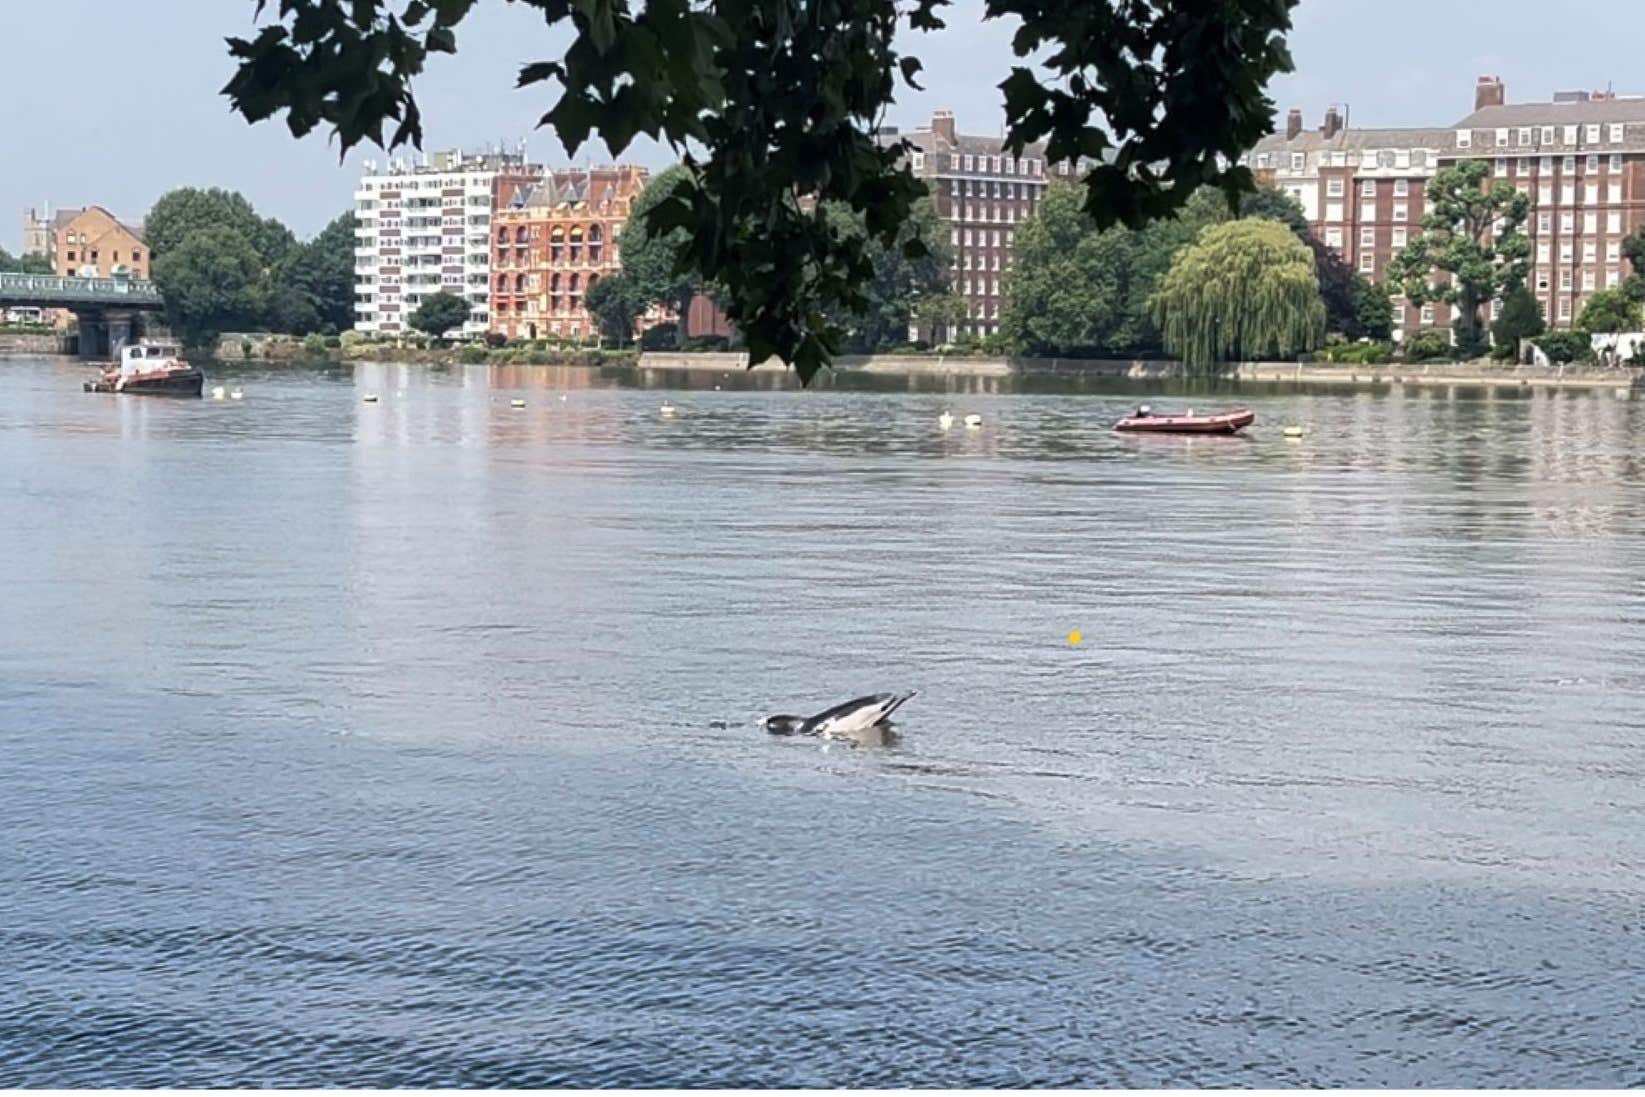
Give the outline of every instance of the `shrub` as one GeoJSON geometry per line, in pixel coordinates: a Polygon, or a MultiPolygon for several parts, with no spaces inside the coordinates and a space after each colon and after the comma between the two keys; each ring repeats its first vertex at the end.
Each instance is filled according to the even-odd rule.
{"type": "Polygon", "coordinates": [[[1534,344],[1542,350],[1552,362],[1562,365],[1572,363],[1589,363],[1595,360],[1590,338],[1586,333],[1568,330],[1556,330],[1533,340],[1534,344]]]}
{"type": "Polygon", "coordinates": [[[250,359],[253,355],[253,344],[251,340],[247,339],[243,339],[239,342],[243,359],[250,359]]]}
{"type": "Polygon", "coordinates": [[[309,334],[302,340],[302,348],[305,355],[313,357],[319,357],[324,355],[326,349],[325,338],[318,334],[309,334]]]}
{"type": "Polygon", "coordinates": [[[485,346],[491,348],[499,348],[504,346],[508,341],[506,336],[502,332],[488,331],[483,337],[485,346]]]}
{"type": "Polygon", "coordinates": [[[324,347],[329,350],[340,349],[343,344],[342,340],[337,334],[331,334],[324,337],[324,347]]]}
{"type": "Polygon", "coordinates": [[[1454,353],[1450,338],[1446,332],[1436,329],[1424,329],[1407,337],[1403,346],[1403,354],[1406,360],[1411,362],[1450,359],[1454,353]]]}
{"type": "Polygon", "coordinates": [[[367,333],[351,330],[342,333],[340,337],[341,346],[345,348],[351,348],[357,345],[370,342],[371,338],[367,333]]]}
{"type": "Polygon", "coordinates": [[[722,352],[728,349],[730,341],[728,337],[723,335],[709,335],[703,336],[689,337],[686,341],[685,349],[689,351],[708,352],[722,352]]]}
{"type": "Polygon", "coordinates": [[[1343,343],[1327,347],[1323,355],[1327,361],[1339,364],[1386,364],[1392,360],[1393,350],[1391,344],[1383,342],[1343,343]]]}
{"type": "Polygon", "coordinates": [[[491,352],[481,343],[470,343],[461,347],[458,353],[458,361],[463,364],[481,364],[487,361],[491,352]]]}
{"type": "Polygon", "coordinates": [[[676,349],[678,326],[675,322],[665,322],[654,325],[643,332],[641,338],[641,348],[647,350],[669,350],[676,349]]]}

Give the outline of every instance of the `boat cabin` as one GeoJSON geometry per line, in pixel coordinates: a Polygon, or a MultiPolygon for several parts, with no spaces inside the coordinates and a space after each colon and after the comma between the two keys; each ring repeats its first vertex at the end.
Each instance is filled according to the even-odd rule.
{"type": "Polygon", "coordinates": [[[129,376],[134,374],[166,369],[181,358],[180,347],[174,344],[139,343],[122,347],[119,364],[121,376],[129,376]]]}

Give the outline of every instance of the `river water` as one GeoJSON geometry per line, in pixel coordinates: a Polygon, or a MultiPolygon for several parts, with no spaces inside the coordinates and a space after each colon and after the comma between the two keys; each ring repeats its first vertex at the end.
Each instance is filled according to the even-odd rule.
{"type": "Polygon", "coordinates": [[[244,400],[185,402],[83,395],[73,364],[10,360],[0,425],[0,1085],[1504,1085],[1645,1084],[1645,472],[1645,404],[1602,393],[1245,391],[1258,424],[1242,439],[1129,438],[1108,428],[1145,390],[1009,391],[998,382],[853,382],[802,394],[769,377],[621,377],[543,368],[223,372],[244,400]],[[900,744],[879,750],[767,737],[759,718],[909,688],[900,744]],[[942,409],[984,416],[981,429],[937,430],[942,409]]]}

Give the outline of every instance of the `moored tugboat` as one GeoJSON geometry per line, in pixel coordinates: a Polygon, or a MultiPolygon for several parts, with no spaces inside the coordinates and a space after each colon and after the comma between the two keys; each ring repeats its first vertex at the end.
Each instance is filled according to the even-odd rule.
{"type": "Polygon", "coordinates": [[[173,344],[142,341],[122,348],[117,363],[106,368],[96,381],[87,381],[83,387],[86,392],[145,394],[200,397],[203,393],[204,374],[182,358],[179,346],[173,344]]]}

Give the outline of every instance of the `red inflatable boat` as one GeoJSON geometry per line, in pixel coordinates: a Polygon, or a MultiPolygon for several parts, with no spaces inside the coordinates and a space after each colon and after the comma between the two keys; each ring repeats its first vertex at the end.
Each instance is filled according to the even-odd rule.
{"type": "Polygon", "coordinates": [[[1214,414],[1197,414],[1192,411],[1182,412],[1156,412],[1145,407],[1139,409],[1137,414],[1120,420],[1114,425],[1117,431],[1143,432],[1209,434],[1232,434],[1251,424],[1256,416],[1249,408],[1238,408],[1214,414]]]}

